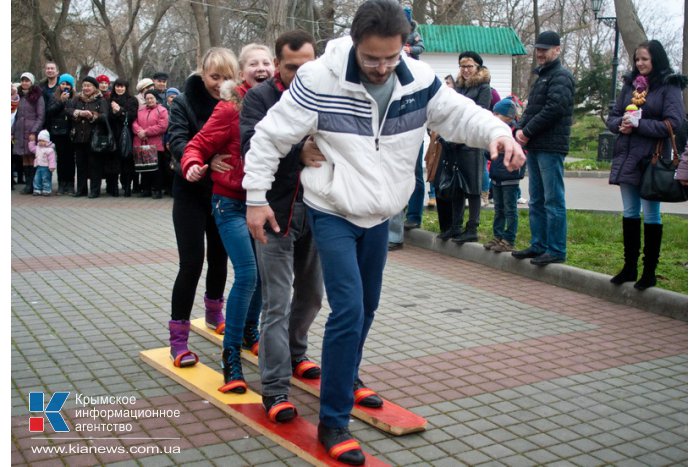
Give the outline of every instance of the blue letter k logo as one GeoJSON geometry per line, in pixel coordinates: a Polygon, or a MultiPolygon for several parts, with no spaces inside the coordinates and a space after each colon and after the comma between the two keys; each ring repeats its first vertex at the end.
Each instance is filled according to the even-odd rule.
{"type": "Polygon", "coordinates": [[[70,431],[63,417],[59,412],[62,408],[70,393],[68,392],[58,392],[54,393],[45,409],[44,406],[44,392],[29,392],[29,412],[41,412],[45,414],[54,431],[57,432],[66,432],[70,431]]]}

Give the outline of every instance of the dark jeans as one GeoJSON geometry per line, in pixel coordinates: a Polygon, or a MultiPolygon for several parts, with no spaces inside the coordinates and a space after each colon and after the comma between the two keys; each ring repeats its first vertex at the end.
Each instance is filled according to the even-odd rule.
{"type": "Polygon", "coordinates": [[[171,320],[189,320],[196,293],[197,285],[202,272],[205,255],[205,236],[206,242],[207,271],[206,278],[206,293],[208,297],[215,299],[223,297],[227,274],[227,256],[212,214],[211,197],[205,191],[176,175],[173,184],[174,199],[173,204],[173,221],[179,256],[179,270],[173,287],[171,307],[171,320]]]}
{"type": "MultiPolygon", "coordinates": [[[[97,163],[88,143],[74,143],[75,160],[77,176],[77,184],[76,193],[84,195],[87,195],[88,191],[88,177],[94,180],[94,173],[101,171],[92,166],[97,165],[97,163]]],[[[101,184],[101,176],[97,179],[101,184]]]]}
{"type": "Polygon", "coordinates": [[[495,238],[499,238],[507,241],[511,244],[514,244],[517,235],[518,223],[517,201],[519,192],[519,184],[507,185],[500,185],[492,184],[494,209],[493,234],[495,238]]]}

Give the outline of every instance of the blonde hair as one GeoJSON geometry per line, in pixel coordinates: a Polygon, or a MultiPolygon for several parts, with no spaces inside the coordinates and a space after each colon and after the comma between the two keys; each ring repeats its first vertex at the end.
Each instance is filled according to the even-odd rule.
{"type": "Polygon", "coordinates": [[[270,48],[265,45],[255,43],[251,43],[244,46],[241,50],[239,56],[239,65],[240,69],[243,69],[251,53],[257,50],[261,50],[265,52],[269,56],[271,63],[273,60],[273,56],[270,48]]]}
{"type": "Polygon", "coordinates": [[[203,57],[202,57],[200,65],[197,71],[198,75],[203,75],[209,71],[214,71],[230,79],[237,79],[240,71],[237,59],[234,52],[230,49],[222,47],[212,47],[206,51],[203,57]]]}

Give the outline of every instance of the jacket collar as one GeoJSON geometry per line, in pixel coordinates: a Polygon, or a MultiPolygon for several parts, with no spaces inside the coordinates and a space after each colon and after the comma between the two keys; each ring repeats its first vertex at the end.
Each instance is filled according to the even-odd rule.
{"type": "Polygon", "coordinates": [[[560,58],[556,58],[556,59],[548,63],[534,69],[533,72],[536,74],[541,75],[557,67],[561,66],[561,63],[560,58]]]}

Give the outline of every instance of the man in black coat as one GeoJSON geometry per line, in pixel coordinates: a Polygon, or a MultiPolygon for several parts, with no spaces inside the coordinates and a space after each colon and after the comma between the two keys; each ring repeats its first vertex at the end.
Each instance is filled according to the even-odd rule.
{"type": "MultiPolygon", "coordinates": [[[[280,228],[279,233],[266,229],[267,242],[256,241],[256,252],[263,296],[259,358],[261,373],[263,403],[269,417],[276,422],[290,421],[296,414],[296,409],[288,400],[290,381],[293,373],[299,377],[316,379],[320,377],[320,367],[306,358],[308,330],[321,307],[323,284],[319,256],[307,222],[300,176],[302,167],[300,161],[301,153],[315,148],[314,143],[306,138],[291,149],[287,156],[281,160],[267,198],[280,228]]],[[[240,116],[240,128],[243,156],[248,151],[255,126],[280,99],[295,77],[297,69],[305,63],[316,58],[314,38],[304,31],[297,30],[281,34],[275,44],[275,76],[246,92],[240,116]]]]}
{"type": "Polygon", "coordinates": [[[545,31],[538,36],[535,46],[536,59],[539,66],[533,71],[539,75],[528,95],[528,103],[516,133],[516,140],[528,150],[527,161],[530,199],[529,204],[529,215],[531,235],[531,244],[527,249],[512,252],[513,256],[519,259],[531,258],[531,264],[542,265],[565,262],[566,256],[566,238],[567,232],[563,162],[568,152],[573,113],[574,79],[571,73],[563,67],[559,58],[561,51],[559,35],[552,31],[545,31]]]}

